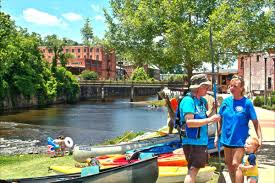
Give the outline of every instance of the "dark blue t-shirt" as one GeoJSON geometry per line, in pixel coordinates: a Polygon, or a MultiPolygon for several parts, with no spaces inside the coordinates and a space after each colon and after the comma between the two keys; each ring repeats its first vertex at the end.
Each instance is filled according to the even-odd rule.
{"type": "Polygon", "coordinates": [[[227,98],[223,101],[221,106],[219,112],[222,118],[221,143],[227,146],[242,147],[244,147],[245,142],[248,136],[249,127],[248,126],[249,120],[256,120],[257,116],[253,105],[251,101],[245,97],[239,100],[235,100],[232,96],[227,98]]]}
{"type": "Polygon", "coordinates": [[[253,153],[252,153],[248,155],[248,160],[249,164],[255,166],[256,164],[256,155],[253,153]]]}

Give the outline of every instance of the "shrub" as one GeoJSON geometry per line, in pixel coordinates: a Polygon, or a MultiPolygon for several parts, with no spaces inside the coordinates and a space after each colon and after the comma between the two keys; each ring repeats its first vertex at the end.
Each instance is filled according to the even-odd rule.
{"type": "Polygon", "coordinates": [[[261,99],[262,98],[258,96],[254,99],[253,103],[255,106],[260,107],[264,104],[263,103],[261,99]]]}
{"type": "Polygon", "coordinates": [[[145,81],[150,79],[146,72],[145,71],[143,67],[138,67],[140,68],[136,68],[133,72],[131,76],[131,80],[136,81],[145,81]]]}
{"type": "Polygon", "coordinates": [[[87,70],[85,70],[81,73],[80,77],[85,80],[97,80],[98,78],[98,74],[96,72],[87,70]]]}
{"type": "Polygon", "coordinates": [[[264,109],[271,110],[275,111],[275,105],[270,106],[264,105],[262,106],[264,109]]]}
{"type": "Polygon", "coordinates": [[[273,96],[271,96],[271,105],[275,105],[275,95],[273,96]]]}

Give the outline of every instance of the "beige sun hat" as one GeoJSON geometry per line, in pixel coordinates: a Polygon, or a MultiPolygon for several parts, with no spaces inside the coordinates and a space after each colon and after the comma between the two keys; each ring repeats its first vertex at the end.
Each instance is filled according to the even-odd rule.
{"type": "Polygon", "coordinates": [[[189,88],[192,89],[196,89],[200,87],[202,85],[211,85],[211,81],[209,80],[208,79],[206,74],[198,74],[193,76],[192,76],[190,80],[191,85],[190,86],[189,88]]]}

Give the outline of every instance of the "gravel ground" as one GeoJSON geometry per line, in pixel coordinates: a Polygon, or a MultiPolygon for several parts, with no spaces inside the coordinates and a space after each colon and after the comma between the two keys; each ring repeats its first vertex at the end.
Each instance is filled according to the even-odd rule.
{"type": "Polygon", "coordinates": [[[8,139],[0,138],[0,155],[7,155],[26,154],[42,154],[46,153],[47,149],[47,147],[42,146],[38,146],[36,145],[40,142],[37,140],[32,140],[34,141],[27,140],[27,141],[15,139],[8,139]]]}

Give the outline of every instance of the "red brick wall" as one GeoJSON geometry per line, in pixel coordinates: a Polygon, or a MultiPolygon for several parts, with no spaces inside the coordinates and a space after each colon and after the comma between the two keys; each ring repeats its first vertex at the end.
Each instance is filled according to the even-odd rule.
{"type": "MultiPolygon", "coordinates": [[[[115,52],[111,52],[110,54],[107,54],[102,46],[93,47],[83,46],[66,46],[62,49],[64,53],[69,53],[73,54],[75,58],[71,59],[69,59],[67,65],[65,65],[69,68],[73,68],[75,69],[70,69],[71,71],[88,70],[94,71],[98,73],[100,79],[108,79],[115,80],[116,76],[116,61],[115,52]]],[[[39,47],[43,54],[45,59],[49,62],[51,63],[52,61],[53,53],[54,52],[50,53],[46,46],[42,46],[40,47],[39,47]]],[[[79,73],[75,73],[73,74],[77,74],[79,73]]]]}
{"type": "MultiPolygon", "coordinates": [[[[252,91],[255,90],[259,90],[263,91],[264,90],[265,78],[264,79],[265,73],[264,58],[264,54],[259,52],[260,53],[252,53],[250,58],[247,54],[240,54],[238,57],[238,73],[243,76],[245,83],[245,88],[247,92],[250,91],[250,85],[252,91]],[[241,60],[243,60],[243,68],[241,68],[241,60]],[[251,80],[250,77],[250,73],[251,75],[251,80]],[[251,71],[250,69],[251,66],[251,71]]],[[[275,90],[275,84],[274,79],[275,81],[274,68],[274,64],[273,60],[271,56],[268,56],[267,61],[266,69],[267,73],[266,72],[267,78],[266,77],[267,83],[267,89],[270,90],[275,90]],[[271,78],[271,89],[268,89],[268,78],[271,78]]]]}

